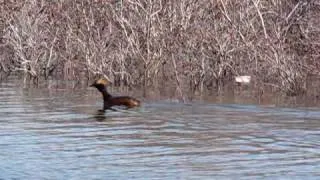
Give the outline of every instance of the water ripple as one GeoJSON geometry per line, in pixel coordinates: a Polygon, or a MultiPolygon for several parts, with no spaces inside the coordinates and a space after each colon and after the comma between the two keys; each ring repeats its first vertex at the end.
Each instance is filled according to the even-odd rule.
{"type": "Polygon", "coordinates": [[[187,105],[169,102],[145,103],[141,108],[130,111],[108,112],[102,114],[96,111],[101,107],[100,98],[90,91],[76,93],[66,90],[47,93],[48,89],[23,89],[13,84],[1,83],[0,91],[0,179],[142,179],[210,179],[214,178],[233,179],[258,179],[299,178],[318,179],[320,166],[320,111],[316,108],[289,108],[263,107],[251,105],[219,104],[221,105],[194,103],[187,105]]]}

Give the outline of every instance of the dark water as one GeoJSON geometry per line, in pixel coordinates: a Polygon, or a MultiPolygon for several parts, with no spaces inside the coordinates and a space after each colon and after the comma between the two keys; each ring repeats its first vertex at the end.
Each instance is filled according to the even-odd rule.
{"type": "Polygon", "coordinates": [[[145,100],[143,107],[130,111],[108,112],[100,115],[97,111],[101,106],[100,96],[94,89],[46,88],[38,88],[24,87],[15,80],[10,80],[0,83],[0,179],[320,179],[320,108],[280,108],[254,105],[220,104],[201,102],[186,104],[166,100],[158,101],[145,100]]]}

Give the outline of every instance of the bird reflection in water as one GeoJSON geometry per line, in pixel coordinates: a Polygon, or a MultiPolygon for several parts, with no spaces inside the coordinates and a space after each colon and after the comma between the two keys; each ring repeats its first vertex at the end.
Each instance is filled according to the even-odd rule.
{"type": "Polygon", "coordinates": [[[96,121],[101,122],[106,120],[107,119],[105,115],[105,111],[103,110],[99,110],[94,114],[93,118],[94,117],[96,121]]]}

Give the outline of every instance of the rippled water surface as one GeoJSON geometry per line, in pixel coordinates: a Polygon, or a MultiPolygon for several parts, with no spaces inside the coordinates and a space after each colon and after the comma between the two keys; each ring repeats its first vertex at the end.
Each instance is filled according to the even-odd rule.
{"type": "Polygon", "coordinates": [[[9,79],[8,81],[0,83],[0,179],[222,179],[320,179],[320,113],[319,108],[281,108],[255,105],[219,104],[204,102],[197,102],[186,104],[169,101],[155,101],[145,100],[143,107],[129,111],[107,112],[101,115],[97,111],[102,105],[98,92],[93,89],[36,88],[24,87],[9,79]]]}

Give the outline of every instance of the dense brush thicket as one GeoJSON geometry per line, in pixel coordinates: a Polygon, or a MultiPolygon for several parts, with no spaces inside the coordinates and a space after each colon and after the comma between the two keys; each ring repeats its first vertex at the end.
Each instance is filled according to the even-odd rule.
{"type": "Polygon", "coordinates": [[[23,72],[34,78],[44,77],[76,79],[85,78],[91,79],[97,75],[102,75],[109,78],[117,84],[148,86],[163,82],[173,84],[182,90],[186,87],[197,89],[212,87],[216,88],[231,80],[237,75],[251,75],[255,81],[261,84],[270,84],[290,94],[298,94],[305,91],[305,83],[309,76],[319,75],[320,63],[320,4],[318,0],[245,0],[241,1],[229,0],[186,0],[182,1],[164,0],[116,0],[12,0],[8,1],[0,0],[0,73],[23,72]]]}

